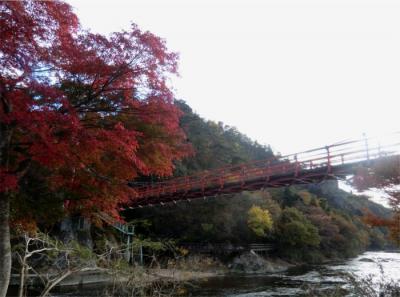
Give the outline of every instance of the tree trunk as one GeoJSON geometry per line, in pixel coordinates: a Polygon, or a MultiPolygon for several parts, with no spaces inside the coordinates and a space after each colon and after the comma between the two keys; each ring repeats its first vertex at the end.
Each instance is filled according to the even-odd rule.
{"type": "Polygon", "coordinates": [[[22,264],[21,263],[22,267],[20,271],[20,280],[18,293],[18,297],[22,297],[24,296],[25,288],[25,281],[27,273],[28,273],[27,268],[26,260],[24,259],[23,263],[22,264]]]}
{"type": "Polygon", "coordinates": [[[10,204],[9,197],[8,193],[0,193],[0,297],[5,297],[6,295],[10,279],[11,269],[11,255],[10,232],[9,224],[10,208],[10,204]]]}

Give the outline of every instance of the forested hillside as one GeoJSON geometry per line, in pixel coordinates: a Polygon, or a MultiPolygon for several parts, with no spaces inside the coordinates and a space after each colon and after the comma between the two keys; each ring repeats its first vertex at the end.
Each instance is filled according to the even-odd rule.
{"type": "MultiPolygon", "coordinates": [[[[351,256],[368,248],[381,249],[387,244],[385,229],[371,228],[363,222],[363,215],[367,210],[379,216],[390,216],[389,210],[370,201],[365,197],[354,195],[339,189],[336,181],[326,181],[321,184],[262,190],[254,192],[244,192],[240,194],[205,198],[189,202],[185,201],[173,206],[146,208],[133,210],[127,214],[128,218],[143,219],[151,224],[145,228],[137,228],[141,233],[157,238],[175,239],[179,242],[248,244],[249,243],[272,243],[276,245],[278,255],[294,260],[317,262],[327,258],[335,258],[351,256]]],[[[176,164],[175,175],[191,174],[199,171],[253,160],[272,157],[273,153],[270,147],[258,144],[232,127],[202,119],[183,100],[176,103],[184,113],[181,119],[181,125],[194,149],[195,155],[176,164]]]]}
{"type": "Polygon", "coordinates": [[[232,165],[258,159],[264,159],[274,156],[270,147],[259,144],[240,132],[234,127],[225,125],[221,122],[206,121],[192,111],[192,110],[183,100],[176,101],[177,105],[184,113],[180,121],[181,126],[186,133],[189,142],[193,145],[195,153],[192,157],[181,160],[176,166],[175,175],[188,175],[199,171],[222,167],[223,166],[232,165]]]}

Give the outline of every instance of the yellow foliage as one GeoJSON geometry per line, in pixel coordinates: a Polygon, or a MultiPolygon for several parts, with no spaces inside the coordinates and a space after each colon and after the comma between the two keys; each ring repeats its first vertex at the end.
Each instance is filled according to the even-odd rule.
{"type": "Polygon", "coordinates": [[[257,236],[264,237],[268,234],[266,233],[271,230],[273,226],[273,221],[270,214],[268,210],[265,210],[258,206],[253,205],[249,210],[248,213],[248,219],[247,223],[249,227],[257,236]]]}

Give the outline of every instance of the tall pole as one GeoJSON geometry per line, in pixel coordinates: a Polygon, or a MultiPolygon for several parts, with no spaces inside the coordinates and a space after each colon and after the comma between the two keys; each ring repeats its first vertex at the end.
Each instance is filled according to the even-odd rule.
{"type": "Polygon", "coordinates": [[[127,236],[127,246],[125,252],[125,258],[127,262],[129,262],[131,257],[130,250],[131,240],[131,236],[129,233],[127,236]]]}
{"type": "Polygon", "coordinates": [[[364,143],[365,141],[366,156],[366,157],[369,162],[370,158],[369,153],[368,140],[365,133],[363,133],[364,143]]]}
{"type": "Polygon", "coordinates": [[[331,173],[331,161],[330,150],[329,146],[324,147],[326,148],[327,154],[327,165],[328,173],[331,173]]]}
{"type": "Polygon", "coordinates": [[[140,246],[140,265],[143,266],[143,247],[141,243],[140,246]]]}

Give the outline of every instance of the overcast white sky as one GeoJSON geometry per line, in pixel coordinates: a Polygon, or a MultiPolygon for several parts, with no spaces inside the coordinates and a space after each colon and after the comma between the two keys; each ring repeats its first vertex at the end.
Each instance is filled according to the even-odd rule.
{"type": "Polygon", "coordinates": [[[130,22],[135,22],[143,29],[153,32],[166,40],[169,48],[180,53],[180,77],[174,81],[177,97],[186,100],[201,116],[234,126],[258,142],[268,144],[281,153],[289,153],[335,142],[351,137],[359,137],[364,132],[370,135],[399,130],[400,66],[400,1],[377,0],[373,1],[331,0],[302,1],[232,0],[128,0],[90,1],[69,0],[84,26],[96,32],[107,33],[129,27],[130,22]]]}

